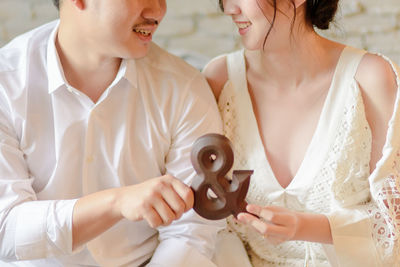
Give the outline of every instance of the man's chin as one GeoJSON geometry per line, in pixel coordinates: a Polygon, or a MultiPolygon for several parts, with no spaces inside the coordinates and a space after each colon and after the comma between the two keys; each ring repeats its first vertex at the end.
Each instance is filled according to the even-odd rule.
{"type": "Polygon", "coordinates": [[[139,59],[144,57],[149,53],[150,49],[150,44],[149,44],[145,47],[141,47],[138,49],[136,48],[126,52],[125,55],[121,58],[128,59],[139,59]]]}

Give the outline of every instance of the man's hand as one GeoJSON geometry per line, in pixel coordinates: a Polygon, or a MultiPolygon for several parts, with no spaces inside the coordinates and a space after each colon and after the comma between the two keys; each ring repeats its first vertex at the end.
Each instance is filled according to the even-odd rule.
{"type": "Polygon", "coordinates": [[[161,177],[150,179],[144,183],[101,191],[83,197],[79,199],[74,207],[73,222],[73,249],[93,239],[111,227],[123,218],[133,221],[146,220],[151,227],[156,227],[169,224],[174,220],[179,219],[183,213],[187,211],[193,207],[194,197],[192,190],[182,182],[170,175],[166,175],[161,177]]]}
{"type": "Polygon", "coordinates": [[[173,221],[179,219],[183,213],[187,211],[193,207],[194,200],[194,196],[192,191],[189,187],[179,180],[169,175],[164,175],[164,176],[152,179],[149,180],[140,184],[120,188],[118,193],[117,202],[117,206],[120,212],[123,217],[132,221],[136,221],[144,219],[151,227],[155,228],[162,225],[168,225],[173,221]]]}

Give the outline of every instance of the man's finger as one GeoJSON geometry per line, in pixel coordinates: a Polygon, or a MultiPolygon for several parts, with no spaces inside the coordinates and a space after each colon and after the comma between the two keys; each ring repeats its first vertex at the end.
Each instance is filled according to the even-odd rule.
{"type": "Polygon", "coordinates": [[[175,214],[169,206],[164,200],[165,199],[157,199],[153,204],[154,209],[158,214],[162,220],[162,224],[165,225],[169,225],[172,221],[176,219],[176,215],[175,214]]]}
{"type": "Polygon", "coordinates": [[[171,183],[174,189],[178,194],[181,198],[185,204],[185,212],[189,210],[193,207],[194,201],[194,196],[193,192],[190,187],[189,187],[181,181],[175,178],[176,179],[173,179],[171,183]]]}
{"type": "Polygon", "coordinates": [[[184,201],[178,194],[171,185],[171,188],[162,192],[162,196],[165,201],[175,214],[176,219],[180,218],[184,212],[186,208],[186,205],[184,201]]]}
{"type": "Polygon", "coordinates": [[[146,220],[150,227],[155,228],[161,225],[162,225],[163,221],[158,213],[152,208],[150,208],[143,216],[144,219],[146,220]]]}

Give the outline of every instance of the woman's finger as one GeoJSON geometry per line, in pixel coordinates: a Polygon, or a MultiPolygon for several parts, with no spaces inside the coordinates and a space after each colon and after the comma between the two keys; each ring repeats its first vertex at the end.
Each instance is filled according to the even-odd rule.
{"type": "Polygon", "coordinates": [[[238,216],[239,221],[250,225],[261,234],[266,237],[272,237],[281,238],[286,240],[289,238],[292,231],[292,227],[286,227],[281,225],[277,225],[273,223],[264,221],[263,219],[260,219],[251,214],[247,213],[240,213],[238,216]]]}
{"type": "Polygon", "coordinates": [[[261,207],[257,205],[248,205],[246,208],[249,213],[256,215],[260,218],[264,219],[265,221],[270,222],[277,225],[287,226],[291,226],[295,224],[295,218],[294,213],[280,207],[275,207],[271,206],[267,207],[261,207]]]}

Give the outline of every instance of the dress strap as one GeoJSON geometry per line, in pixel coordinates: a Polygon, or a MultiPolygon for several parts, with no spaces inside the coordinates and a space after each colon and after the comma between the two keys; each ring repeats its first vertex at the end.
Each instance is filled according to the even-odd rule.
{"type": "Polygon", "coordinates": [[[227,65],[228,77],[231,82],[233,85],[236,92],[247,89],[246,68],[245,60],[244,55],[244,49],[242,49],[229,54],[228,54],[226,59],[227,61],[227,65]]]}
{"type": "Polygon", "coordinates": [[[335,76],[333,79],[339,79],[341,80],[343,84],[347,84],[352,80],[353,80],[357,72],[359,65],[362,60],[363,56],[367,53],[365,52],[367,51],[359,49],[347,46],[348,47],[345,47],[340,57],[336,71],[335,76]]]}

